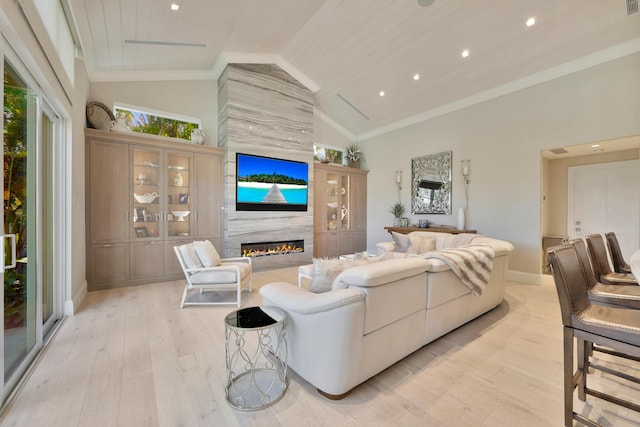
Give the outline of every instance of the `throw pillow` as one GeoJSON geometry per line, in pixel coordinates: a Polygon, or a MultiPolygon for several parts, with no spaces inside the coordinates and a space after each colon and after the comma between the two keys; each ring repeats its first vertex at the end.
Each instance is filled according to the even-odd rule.
{"type": "Polygon", "coordinates": [[[210,267],[219,266],[221,263],[221,259],[213,244],[208,240],[203,241],[194,241],[194,247],[197,255],[201,262],[204,267],[210,267]]]}
{"type": "Polygon", "coordinates": [[[400,252],[406,252],[410,245],[410,243],[409,236],[401,233],[393,232],[392,233],[392,237],[396,245],[395,251],[400,252]]]}
{"type": "Polygon", "coordinates": [[[336,258],[326,259],[328,258],[313,258],[313,268],[312,279],[308,289],[312,292],[319,293],[330,291],[336,277],[345,269],[353,265],[353,261],[347,260],[340,260],[336,258]]]}
{"type": "Polygon", "coordinates": [[[436,240],[432,237],[426,237],[417,234],[410,236],[410,247],[406,250],[407,255],[421,254],[427,252],[435,250],[436,246],[436,240]]]}
{"type": "Polygon", "coordinates": [[[180,245],[179,250],[187,269],[202,268],[203,266],[195,250],[195,245],[191,244],[180,245]]]}

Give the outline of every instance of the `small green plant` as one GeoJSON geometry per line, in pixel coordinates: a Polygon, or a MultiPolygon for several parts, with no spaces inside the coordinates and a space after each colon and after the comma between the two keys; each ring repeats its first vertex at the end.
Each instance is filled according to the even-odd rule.
{"type": "Polygon", "coordinates": [[[402,218],[406,211],[406,210],[403,204],[399,202],[397,202],[392,205],[389,212],[393,214],[395,218],[402,218]]]}
{"type": "Polygon", "coordinates": [[[364,156],[362,152],[357,144],[352,144],[347,147],[346,146],[346,151],[345,158],[347,162],[357,162],[363,159],[364,156]]]}

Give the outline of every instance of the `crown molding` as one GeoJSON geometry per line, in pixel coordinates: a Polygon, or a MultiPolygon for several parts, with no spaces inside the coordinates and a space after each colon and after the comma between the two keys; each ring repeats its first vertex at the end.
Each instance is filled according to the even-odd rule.
{"type": "Polygon", "coordinates": [[[214,80],[218,78],[214,76],[211,70],[196,71],[158,70],[153,71],[143,70],[132,70],[130,71],[106,71],[94,72],[89,78],[90,82],[111,82],[134,81],[169,81],[192,80],[214,80]]]}

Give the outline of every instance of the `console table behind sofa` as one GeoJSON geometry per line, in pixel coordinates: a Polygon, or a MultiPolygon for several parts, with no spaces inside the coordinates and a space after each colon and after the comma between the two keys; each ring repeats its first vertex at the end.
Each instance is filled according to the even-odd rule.
{"type": "Polygon", "coordinates": [[[446,228],[429,228],[407,227],[398,227],[386,226],[383,228],[390,233],[395,232],[403,234],[407,234],[416,231],[440,232],[454,234],[467,233],[476,234],[478,230],[462,230],[446,228]]]}

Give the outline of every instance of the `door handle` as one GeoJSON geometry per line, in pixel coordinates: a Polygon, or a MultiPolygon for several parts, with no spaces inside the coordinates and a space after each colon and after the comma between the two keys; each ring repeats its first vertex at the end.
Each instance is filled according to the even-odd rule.
{"type": "Polygon", "coordinates": [[[5,247],[5,239],[10,239],[11,243],[11,264],[7,265],[4,265],[4,261],[0,266],[0,273],[4,273],[8,269],[12,269],[16,267],[16,234],[3,234],[0,240],[0,250],[4,257],[5,247]]]}

